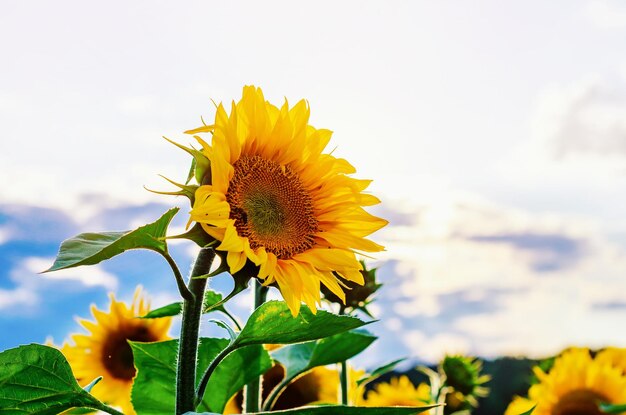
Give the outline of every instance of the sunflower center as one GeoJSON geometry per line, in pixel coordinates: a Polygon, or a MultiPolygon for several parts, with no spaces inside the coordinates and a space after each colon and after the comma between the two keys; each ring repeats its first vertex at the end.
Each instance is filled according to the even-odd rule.
{"type": "Polygon", "coordinates": [[[555,406],[552,411],[552,415],[601,415],[602,413],[598,407],[598,402],[606,400],[603,396],[595,392],[584,389],[583,389],[570,392],[564,395],[555,406]]]}
{"type": "Polygon", "coordinates": [[[235,220],[235,226],[240,237],[248,237],[251,248],[265,247],[266,251],[274,254],[280,259],[287,259],[312,247],[314,243],[314,236],[318,229],[318,223],[315,217],[311,197],[301,183],[297,174],[288,166],[282,166],[278,163],[255,156],[244,156],[234,163],[234,174],[229,184],[226,198],[231,208],[230,218],[235,220]]]}
{"type": "Polygon", "coordinates": [[[149,342],[158,340],[145,326],[139,326],[137,327],[132,327],[130,331],[125,333],[119,333],[108,338],[104,344],[102,358],[104,366],[113,377],[125,380],[130,380],[135,376],[136,370],[134,366],[133,359],[132,350],[128,342],[129,341],[149,342]]]}

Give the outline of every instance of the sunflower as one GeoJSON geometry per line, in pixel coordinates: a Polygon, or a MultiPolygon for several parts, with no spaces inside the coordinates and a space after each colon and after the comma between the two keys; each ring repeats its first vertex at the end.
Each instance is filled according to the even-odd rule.
{"type": "Polygon", "coordinates": [[[374,390],[368,392],[365,399],[360,404],[360,406],[374,407],[385,406],[420,406],[431,403],[431,393],[429,385],[425,383],[421,383],[416,387],[407,376],[401,376],[398,378],[392,378],[389,383],[379,383],[374,386],[374,390]]]}
{"type": "MultiPolygon", "coordinates": [[[[336,370],[325,367],[315,367],[289,384],[278,398],[273,408],[275,410],[289,409],[312,404],[339,404],[339,374],[336,370]]],[[[365,370],[357,370],[349,367],[349,400],[356,405],[360,402],[364,387],[357,384],[357,380],[365,375],[365,370]]],[[[278,364],[263,375],[263,398],[265,398],[284,376],[284,368],[278,364]]],[[[242,410],[243,395],[241,391],[230,399],[224,410],[223,414],[239,414],[242,410]]]]}
{"type": "Polygon", "coordinates": [[[386,225],[387,221],[369,214],[363,207],[378,204],[380,199],[363,192],[371,181],[349,177],[356,170],[347,161],[322,152],[331,138],[331,131],[312,127],[308,123],[310,111],[307,102],[302,100],[291,108],[286,101],[280,109],[266,101],[260,88],[246,86],[241,101],[233,104],[229,115],[221,104],[217,107],[215,122],[187,132],[191,134],[212,133],[211,145],[196,135],[202,147],[201,156],[209,160],[210,170],[196,191],[189,220],[200,223],[205,232],[220,242],[216,249],[224,253],[231,274],[237,273],[249,260],[259,267],[257,276],[266,285],[276,283],[294,316],[298,314],[302,300],[314,311],[320,300],[320,282],[345,302],[345,294],[334,272],[346,280],[363,285],[362,267],[354,252],[378,252],[384,248],[365,237],[386,225]]]}
{"type": "MultiPolygon", "coordinates": [[[[626,402],[626,378],[622,370],[602,360],[592,358],[588,349],[575,348],[567,350],[555,360],[551,369],[546,373],[538,367],[533,368],[538,382],[529,389],[528,401],[536,405],[533,415],[600,415],[601,413],[598,407],[599,402],[618,404],[626,402]]],[[[525,407],[527,402],[523,401],[517,401],[523,403],[525,407]]],[[[510,409],[506,414],[513,413],[510,409]]]]}
{"type": "Polygon", "coordinates": [[[624,348],[609,347],[599,352],[596,358],[598,362],[606,363],[615,367],[619,368],[624,373],[626,373],[626,349],[624,348]]]}
{"type": "Polygon", "coordinates": [[[147,319],[135,318],[149,313],[149,306],[139,287],[135,292],[132,304],[128,305],[123,302],[116,301],[114,295],[110,295],[111,302],[108,313],[92,306],[91,310],[95,321],[81,319],[80,323],[90,334],[71,334],[72,345],[66,341],[61,350],[68,360],[79,383],[84,386],[100,375],[104,378],[92,389],[92,394],[101,400],[111,405],[121,407],[125,414],[135,414],[131,402],[131,389],[136,370],[133,364],[132,351],[128,341],[153,342],[171,339],[167,334],[171,323],[171,318],[147,319]]]}

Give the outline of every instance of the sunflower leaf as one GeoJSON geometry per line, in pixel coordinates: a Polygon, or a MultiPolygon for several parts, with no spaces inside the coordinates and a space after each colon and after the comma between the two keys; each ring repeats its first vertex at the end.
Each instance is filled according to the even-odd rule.
{"type": "Polygon", "coordinates": [[[78,384],[66,359],[60,351],[52,347],[35,344],[31,344],[7,350],[0,354],[0,413],[5,414],[53,415],[74,408],[89,408],[94,410],[106,408],[104,404],[90,394],[78,384]]]}
{"type": "MultiPolygon", "coordinates": [[[[131,398],[135,409],[138,415],[154,415],[166,413],[175,413],[175,391],[173,387],[176,377],[176,364],[178,345],[177,339],[164,342],[150,343],[143,343],[131,342],[137,374],[133,385],[131,398]]],[[[222,412],[228,400],[233,395],[245,385],[265,372],[271,367],[271,360],[268,353],[260,346],[241,348],[229,354],[219,365],[211,377],[208,387],[211,393],[205,395],[203,402],[199,406],[199,410],[222,412]]],[[[197,382],[210,363],[229,343],[228,339],[202,338],[199,345],[197,382]]]]}
{"type": "Polygon", "coordinates": [[[363,384],[366,384],[387,373],[395,369],[396,366],[407,358],[401,358],[388,363],[375,369],[369,374],[357,380],[357,385],[359,386],[363,384]]]}
{"type": "Polygon", "coordinates": [[[168,226],[174,216],[180,208],[172,208],[154,222],[131,231],[94,233],[83,233],[66,240],[62,243],[58,254],[53,265],[46,272],[55,271],[85,265],[93,265],[115,256],[131,249],[149,249],[161,253],[167,252],[165,237],[168,226]]]}
{"type": "Polygon", "coordinates": [[[355,317],[337,315],[321,310],[314,315],[308,307],[303,305],[298,316],[293,317],[286,303],[281,301],[270,301],[263,304],[253,312],[235,342],[238,347],[247,345],[272,343],[277,344],[285,344],[298,343],[316,340],[345,332],[369,324],[355,317]]]}
{"type": "MultiPolygon", "coordinates": [[[[248,415],[338,415],[411,415],[418,414],[441,405],[433,405],[414,407],[360,407],[337,405],[324,405],[322,406],[309,406],[290,409],[267,412],[259,412],[249,413],[248,415]]],[[[220,415],[216,413],[207,412],[203,413],[193,412],[188,412],[183,415],[220,415]]]]}
{"type": "Polygon", "coordinates": [[[343,333],[315,341],[290,345],[280,348],[271,353],[272,358],[282,364],[286,369],[286,377],[295,377],[304,372],[318,366],[323,366],[344,361],[353,357],[364,350],[378,338],[365,330],[354,330],[352,331],[343,333]]]}
{"type": "MultiPolygon", "coordinates": [[[[140,317],[146,319],[166,317],[175,316],[181,314],[182,310],[182,302],[176,302],[164,306],[151,311],[145,315],[140,317]]],[[[203,313],[206,313],[214,311],[223,311],[225,310],[223,305],[215,306],[222,301],[223,295],[215,291],[207,290],[204,295],[203,306],[203,313]]]]}

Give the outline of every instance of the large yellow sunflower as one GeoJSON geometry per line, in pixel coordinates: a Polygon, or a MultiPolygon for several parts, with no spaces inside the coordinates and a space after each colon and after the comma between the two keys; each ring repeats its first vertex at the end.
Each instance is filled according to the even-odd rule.
{"type": "Polygon", "coordinates": [[[354,253],[382,251],[383,247],[365,238],[388,223],[366,212],[363,207],[380,203],[376,197],[363,193],[371,181],[349,177],[356,170],[347,161],[322,152],[331,138],[331,131],[312,127],[308,123],[310,110],[304,99],[291,108],[286,101],[280,109],[266,101],[260,88],[246,86],[241,101],[233,104],[229,115],[221,104],[217,108],[214,124],[186,132],[191,134],[212,133],[211,145],[196,135],[202,147],[202,152],[210,161],[210,184],[199,186],[189,220],[199,222],[206,232],[221,242],[217,249],[225,252],[231,273],[239,272],[248,259],[260,267],[258,275],[265,285],[276,283],[293,314],[297,316],[302,300],[314,311],[320,300],[320,282],[344,301],[344,292],[333,271],[347,280],[363,284],[362,267],[354,253]]]}
{"type": "MultiPolygon", "coordinates": [[[[520,397],[511,404],[521,409],[537,404],[532,415],[599,415],[598,402],[617,403],[626,403],[626,377],[620,369],[604,361],[592,358],[588,349],[568,349],[555,359],[554,364],[547,374],[537,366],[534,370],[539,382],[529,389],[528,401],[520,397]]],[[[505,414],[513,414],[511,407],[505,414]]]]}
{"type": "Polygon", "coordinates": [[[123,412],[128,415],[135,414],[130,399],[131,389],[136,370],[133,364],[132,352],[128,341],[152,342],[171,339],[167,334],[171,323],[171,318],[147,319],[134,318],[147,314],[149,310],[149,306],[139,287],[135,293],[131,306],[116,300],[112,293],[109,311],[102,311],[93,306],[91,310],[95,321],[80,319],[81,324],[90,334],[71,334],[72,345],[66,341],[61,350],[68,360],[79,383],[84,386],[99,376],[104,377],[92,390],[92,394],[108,404],[122,408],[123,412]]]}
{"type": "Polygon", "coordinates": [[[432,402],[429,384],[421,383],[416,387],[407,376],[401,376],[398,378],[392,378],[389,383],[379,383],[374,386],[374,389],[368,392],[365,399],[358,406],[376,407],[383,406],[420,406],[428,404],[432,402]]]}

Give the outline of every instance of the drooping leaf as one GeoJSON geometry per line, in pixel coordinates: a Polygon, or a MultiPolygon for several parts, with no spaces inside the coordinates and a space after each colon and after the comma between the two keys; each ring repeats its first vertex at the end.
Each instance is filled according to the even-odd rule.
{"type": "Polygon", "coordinates": [[[335,335],[369,324],[357,318],[349,316],[340,316],[321,310],[314,315],[309,308],[303,305],[298,316],[293,317],[286,303],[281,301],[269,301],[257,308],[252,314],[234,343],[239,346],[270,343],[281,344],[297,343],[315,340],[335,335]]]}
{"type": "Polygon", "coordinates": [[[366,384],[385,374],[390,372],[394,370],[397,365],[407,359],[403,358],[402,359],[398,359],[388,363],[375,369],[369,374],[357,380],[357,385],[359,386],[363,384],[366,384]]]}
{"type": "MultiPolygon", "coordinates": [[[[157,343],[141,343],[131,342],[135,365],[138,369],[131,395],[133,404],[138,415],[154,415],[175,412],[175,398],[176,364],[178,345],[178,340],[171,340],[157,343]]],[[[252,379],[259,376],[271,367],[271,360],[268,353],[260,346],[254,346],[237,350],[228,355],[219,365],[211,377],[208,387],[211,393],[207,393],[199,407],[202,410],[211,410],[221,412],[230,397],[252,379]]],[[[201,338],[198,353],[198,360],[197,381],[212,361],[229,343],[227,339],[201,338]]]]}
{"type": "MultiPolygon", "coordinates": [[[[326,405],[324,406],[312,406],[283,410],[267,412],[260,412],[248,413],[247,415],[337,415],[411,415],[418,414],[441,405],[432,405],[416,407],[357,407],[338,405],[326,405]]],[[[183,415],[218,415],[220,414],[207,412],[203,413],[192,412],[188,412],[183,415]]]]}
{"type": "Polygon", "coordinates": [[[83,233],[66,240],[62,243],[58,254],[53,265],[46,272],[53,271],[85,265],[93,265],[131,249],[147,249],[162,253],[167,251],[165,236],[169,223],[180,208],[172,208],[154,222],[131,231],[94,233],[83,233]]]}
{"type": "Polygon", "coordinates": [[[0,354],[0,414],[13,415],[54,415],[72,408],[89,408],[95,410],[105,408],[104,404],[81,388],[74,377],[68,362],[59,350],[51,347],[36,344],[32,344],[7,350],[0,354]]]}
{"type": "Polygon", "coordinates": [[[367,348],[377,338],[365,330],[354,330],[329,337],[316,341],[285,346],[276,350],[272,354],[272,358],[282,364],[286,368],[286,378],[294,378],[300,374],[318,366],[323,366],[344,361],[353,357],[367,348]]]}

